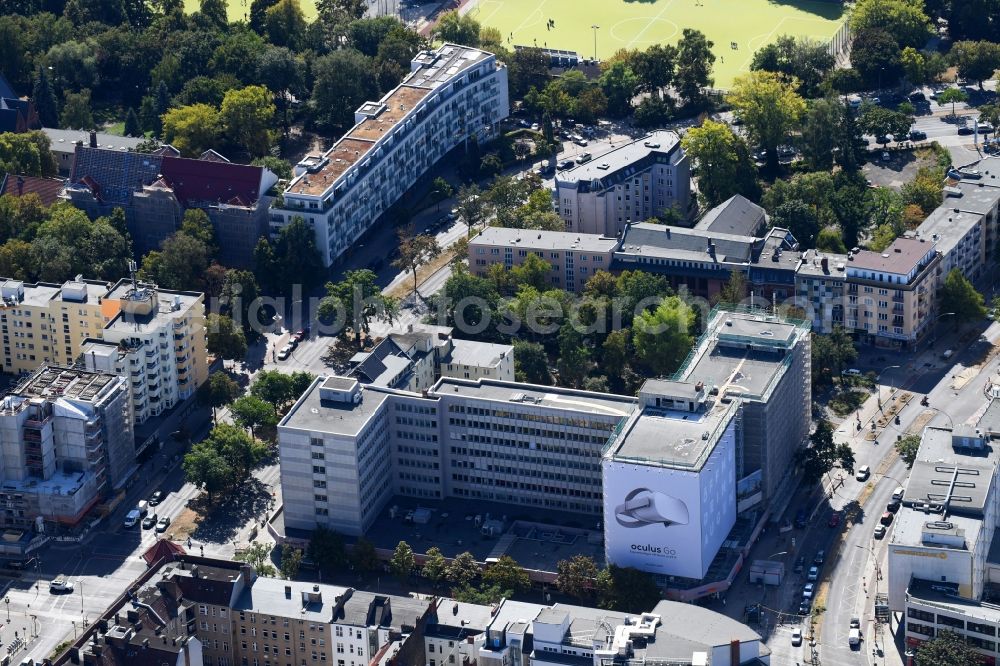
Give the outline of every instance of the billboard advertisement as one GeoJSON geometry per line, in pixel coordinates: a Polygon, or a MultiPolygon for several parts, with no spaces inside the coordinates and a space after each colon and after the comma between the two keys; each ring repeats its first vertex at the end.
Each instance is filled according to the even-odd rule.
{"type": "Polygon", "coordinates": [[[623,567],[632,567],[655,574],[701,579],[735,522],[735,449],[733,436],[723,435],[701,470],[691,471],[610,459],[603,461],[605,548],[608,562],[623,567]]]}

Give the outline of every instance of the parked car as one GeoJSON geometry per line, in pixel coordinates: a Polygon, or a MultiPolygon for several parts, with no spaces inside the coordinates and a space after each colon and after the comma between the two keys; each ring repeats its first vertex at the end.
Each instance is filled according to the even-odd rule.
{"type": "Polygon", "coordinates": [[[557,169],[562,170],[566,170],[572,168],[575,164],[574,160],[567,159],[567,160],[560,161],[557,165],[557,169]]]}
{"type": "Polygon", "coordinates": [[[880,524],[876,528],[874,532],[874,539],[882,539],[885,535],[887,530],[885,525],[880,524]]]}
{"type": "Polygon", "coordinates": [[[161,503],[164,497],[163,491],[159,490],[153,492],[148,501],[148,506],[156,506],[161,503]]]}
{"type": "Polygon", "coordinates": [[[886,507],[887,511],[894,514],[900,509],[901,505],[900,501],[894,501],[889,502],[886,507]]]}
{"type": "Polygon", "coordinates": [[[994,128],[992,124],[984,121],[985,122],[978,122],[977,125],[979,133],[990,133],[994,132],[994,128]]]}
{"type": "Polygon", "coordinates": [[[828,525],[830,528],[834,528],[838,527],[841,521],[841,514],[838,512],[833,512],[829,518],[828,525]]]}
{"type": "Polygon", "coordinates": [[[892,501],[901,501],[905,492],[903,487],[900,486],[895,489],[892,495],[892,501]]]}
{"type": "Polygon", "coordinates": [[[863,465],[857,469],[855,476],[856,480],[863,482],[869,478],[870,474],[870,467],[867,465],[863,465]]]}
{"type": "Polygon", "coordinates": [[[814,564],[818,565],[822,565],[825,560],[825,550],[821,549],[816,554],[814,558],[814,564]]]}
{"type": "Polygon", "coordinates": [[[909,139],[912,141],[918,141],[927,139],[927,133],[921,130],[911,130],[909,134],[909,139]]]}
{"type": "Polygon", "coordinates": [[[800,615],[809,615],[811,608],[810,601],[803,600],[800,604],[798,611],[800,615]]]}
{"type": "Polygon", "coordinates": [[[278,360],[284,360],[288,359],[293,350],[290,345],[285,345],[278,351],[277,356],[278,360]]]}
{"type": "Polygon", "coordinates": [[[860,628],[860,619],[857,617],[852,617],[850,620],[850,628],[854,629],[855,628],[860,628]]]}
{"type": "Polygon", "coordinates": [[[973,127],[968,125],[958,126],[957,133],[960,135],[972,135],[975,131],[973,127]]]}
{"type": "Polygon", "coordinates": [[[49,587],[51,593],[62,593],[64,592],[71,593],[74,588],[72,581],[62,576],[60,576],[50,582],[49,587]]]}
{"type": "Polygon", "coordinates": [[[889,511],[885,511],[882,515],[880,519],[880,524],[887,526],[891,524],[895,515],[889,511]]]}
{"type": "Polygon", "coordinates": [[[815,584],[810,582],[804,585],[802,596],[804,600],[811,600],[815,589],[815,584]]]}
{"type": "Polygon", "coordinates": [[[125,528],[129,528],[133,527],[140,521],[141,515],[138,509],[133,509],[127,513],[125,518],[123,524],[125,528]]]}
{"type": "Polygon", "coordinates": [[[592,158],[592,154],[589,152],[585,152],[579,155],[577,159],[578,163],[583,164],[590,161],[592,158]]]}
{"type": "Polygon", "coordinates": [[[861,640],[860,629],[856,628],[851,628],[849,634],[849,645],[852,647],[858,646],[861,640]]]}
{"type": "Polygon", "coordinates": [[[153,514],[149,514],[143,519],[142,524],[142,529],[150,529],[154,528],[158,520],[158,516],[154,513],[153,514]]]}
{"type": "Polygon", "coordinates": [[[573,142],[577,145],[581,147],[587,147],[589,144],[587,140],[582,137],[577,136],[579,137],[575,138],[573,142]]]}
{"type": "Polygon", "coordinates": [[[798,627],[794,627],[792,631],[791,642],[793,646],[800,646],[802,643],[802,630],[798,627]]]}
{"type": "Polygon", "coordinates": [[[811,566],[808,571],[807,578],[808,581],[814,581],[818,580],[818,576],[819,568],[816,566],[811,566]]]}
{"type": "Polygon", "coordinates": [[[162,533],[166,531],[169,526],[171,521],[169,517],[163,516],[165,517],[160,518],[156,525],[155,531],[158,533],[162,533]]]}
{"type": "Polygon", "coordinates": [[[922,90],[918,90],[913,92],[908,96],[909,100],[914,102],[925,101],[926,97],[922,90]]]}
{"type": "Polygon", "coordinates": [[[301,329],[296,331],[292,337],[296,342],[300,342],[306,339],[307,335],[306,330],[301,329]]]}

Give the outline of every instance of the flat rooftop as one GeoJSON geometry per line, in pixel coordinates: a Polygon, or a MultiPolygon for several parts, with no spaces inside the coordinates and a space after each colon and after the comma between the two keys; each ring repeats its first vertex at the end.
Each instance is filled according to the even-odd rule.
{"type": "Polygon", "coordinates": [[[984,215],[990,212],[997,204],[1000,199],[1000,180],[994,178],[988,182],[981,180],[963,180],[952,186],[960,192],[962,196],[945,196],[942,206],[949,209],[957,208],[963,211],[967,211],[984,215]]]}
{"type": "Polygon", "coordinates": [[[955,448],[952,430],[947,428],[927,427],[923,432],[921,443],[906,486],[904,503],[939,505],[947,501],[950,513],[956,512],[965,515],[982,516],[990,487],[993,483],[1000,456],[988,440],[983,449],[955,448]]]}
{"type": "Polygon", "coordinates": [[[492,367],[498,365],[502,357],[513,354],[513,347],[509,345],[454,339],[452,343],[452,351],[443,359],[443,363],[466,365],[477,367],[492,367]]]}
{"type": "Polygon", "coordinates": [[[962,211],[957,212],[952,208],[941,207],[933,210],[915,230],[915,236],[937,244],[938,250],[944,254],[948,253],[965,237],[968,232],[982,221],[982,214],[962,211]]]}
{"type": "Polygon", "coordinates": [[[696,357],[692,365],[684,370],[684,378],[690,381],[703,381],[708,388],[718,386],[721,392],[754,396],[763,396],[775,380],[783,373],[785,356],[774,352],[747,350],[714,346],[711,350],[696,357]]]}
{"type": "Polygon", "coordinates": [[[364,387],[361,391],[361,400],[357,403],[320,400],[320,390],[323,380],[321,377],[305,393],[280,422],[278,426],[331,433],[336,435],[351,436],[356,435],[378,410],[384,401],[388,398],[388,394],[373,387],[364,387]]]}
{"type": "Polygon", "coordinates": [[[928,240],[921,240],[906,238],[897,238],[882,253],[863,250],[853,255],[852,259],[848,263],[848,269],[858,269],[907,275],[918,267],[923,259],[933,248],[933,244],[928,240]]]}
{"type": "Polygon", "coordinates": [[[801,263],[797,271],[797,275],[838,280],[844,280],[846,277],[847,255],[808,250],[801,255],[801,263]],[[823,259],[826,259],[826,267],[824,270],[823,259]]]}
{"type": "Polygon", "coordinates": [[[105,325],[105,330],[122,333],[145,333],[154,332],[173,323],[177,316],[183,315],[203,297],[200,293],[161,290],[147,285],[140,285],[140,292],[133,295],[133,289],[130,282],[123,280],[117,284],[107,296],[108,299],[119,299],[124,302],[131,300],[142,300],[155,294],[156,303],[147,314],[121,311],[105,325]]]}
{"type": "Polygon", "coordinates": [[[618,239],[594,234],[573,233],[569,232],[532,230],[489,226],[469,242],[470,246],[496,246],[526,248],[536,250],[610,253],[618,246],[618,239]]]}
{"type": "Polygon", "coordinates": [[[918,601],[923,601],[941,605],[958,614],[965,615],[971,620],[983,620],[982,624],[1000,624],[1000,606],[993,604],[966,598],[959,595],[956,583],[934,582],[921,579],[912,578],[907,591],[908,595],[918,601]]]}
{"type": "Polygon", "coordinates": [[[747,264],[756,258],[763,246],[763,240],[748,236],[711,232],[701,229],[691,229],[648,223],[633,223],[626,228],[616,255],[636,255],[656,258],[673,259],[682,259],[706,262],[725,262],[737,264],[747,264]],[[714,259],[708,250],[710,240],[714,254],[714,259]]]}
{"type": "Polygon", "coordinates": [[[59,295],[60,290],[60,286],[52,284],[44,283],[31,284],[18,280],[6,278],[0,278],[0,286],[9,289],[16,289],[20,286],[23,290],[24,298],[17,304],[38,307],[48,307],[49,303],[59,295]]]}
{"type": "Polygon", "coordinates": [[[45,398],[49,399],[64,398],[76,399],[84,401],[93,401],[109,386],[117,383],[120,379],[114,375],[56,366],[42,366],[13,390],[11,395],[27,398],[45,398]]]}
{"type": "Polygon", "coordinates": [[[95,475],[91,470],[71,473],[58,470],[47,479],[43,479],[34,476],[30,476],[22,480],[4,478],[2,484],[3,490],[27,494],[62,496],[71,496],[81,489],[95,475]]]}
{"type": "Polygon", "coordinates": [[[251,586],[247,587],[238,597],[233,607],[233,611],[246,611],[286,617],[296,617],[310,621],[327,623],[332,620],[336,597],[347,593],[347,588],[323,584],[319,584],[319,601],[304,602],[303,593],[315,595],[314,583],[308,583],[264,577],[258,577],[251,586]],[[290,588],[290,592],[286,592],[286,588],[290,588]]]}
{"type": "Polygon", "coordinates": [[[372,117],[367,117],[357,124],[353,128],[347,135],[348,138],[372,141],[377,141],[392,131],[396,124],[415,108],[431,91],[426,88],[410,86],[405,84],[398,87],[381,100],[379,106],[382,110],[372,117]]]}
{"type": "Polygon", "coordinates": [[[598,180],[612,175],[655,153],[668,154],[677,149],[680,139],[674,131],[658,130],[627,144],[621,146],[586,163],[559,173],[556,178],[556,184],[598,180]]]}
{"type": "Polygon", "coordinates": [[[431,390],[431,395],[459,394],[464,398],[478,399],[499,402],[517,403],[539,407],[623,417],[628,416],[636,407],[638,403],[637,398],[569,389],[551,386],[541,386],[512,382],[485,380],[474,381],[442,377],[431,390]]]}
{"type": "Polygon", "coordinates": [[[295,178],[287,189],[287,193],[321,196],[335,183],[337,179],[363,158],[374,145],[372,141],[358,139],[347,136],[340,140],[328,151],[322,156],[329,161],[315,173],[305,173],[295,178]]]}
{"type": "Polygon", "coordinates": [[[648,407],[632,418],[615,440],[610,451],[613,459],[639,459],[682,470],[698,470],[706,462],[722,433],[734,417],[737,403],[713,403],[703,412],[691,412],[648,407]]]}
{"type": "Polygon", "coordinates": [[[434,88],[446,83],[458,73],[492,56],[491,53],[470,47],[451,43],[445,43],[435,50],[427,50],[420,52],[411,61],[421,67],[413,72],[404,80],[404,84],[434,88]]]}

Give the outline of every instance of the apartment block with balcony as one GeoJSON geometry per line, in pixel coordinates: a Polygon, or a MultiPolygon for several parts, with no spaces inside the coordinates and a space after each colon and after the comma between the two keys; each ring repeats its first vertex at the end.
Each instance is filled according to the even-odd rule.
{"type": "Polygon", "coordinates": [[[4,507],[0,512],[0,526],[26,528],[41,520],[73,526],[99,501],[121,486],[135,469],[131,405],[126,379],[112,375],[47,365],[40,368],[0,400],[0,439],[3,485],[0,495],[4,507]]]}
{"type": "Polygon", "coordinates": [[[118,312],[104,328],[99,339],[88,339],[82,349],[82,360],[88,369],[118,374],[129,379],[136,423],[140,424],[188,399],[207,378],[208,369],[204,313],[204,294],[196,292],[184,292],[159,289],[153,285],[122,280],[105,295],[105,302],[118,312]]]}
{"type": "Polygon", "coordinates": [[[618,246],[618,239],[597,234],[517,229],[489,226],[468,242],[468,258],[470,269],[477,276],[484,278],[492,265],[502,265],[507,271],[524,263],[529,255],[535,255],[550,264],[552,269],[547,277],[552,287],[574,292],[582,291],[586,282],[592,275],[601,270],[609,271],[614,253],[618,246]]]}
{"type": "Polygon", "coordinates": [[[856,332],[861,342],[889,348],[911,348],[921,341],[933,323],[936,305],[936,294],[941,258],[934,242],[923,239],[898,238],[881,253],[866,250],[848,254],[846,268],[847,282],[845,312],[845,327],[856,332]]]}
{"type": "Polygon", "coordinates": [[[795,273],[795,304],[804,311],[812,323],[812,331],[821,334],[828,334],[836,327],[844,327],[845,297],[847,286],[846,269],[848,256],[809,250],[801,256],[801,261],[795,273]]]}
{"type": "Polygon", "coordinates": [[[472,140],[481,144],[497,135],[500,121],[509,114],[507,69],[492,53],[454,44],[444,44],[435,50],[419,52],[411,62],[411,72],[402,83],[378,101],[366,102],[355,113],[355,126],[326,153],[307,155],[295,168],[296,175],[283,194],[283,206],[271,210],[271,230],[273,234],[296,217],[302,217],[312,226],[323,263],[329,266],[353,245],[416,181],[451,150],[472,140]]]}
{"type": "Polygon", "coordinates": [[[91,337],[99,337],[105,324],[115,313],[114,308],[102,301],[109,288],[108,282],[85,280],[79,276],[61,285],[46,283],[27,283],[18,280],[0,279],[0,329],[3,335],[3,371],[14,374],[31,372],[46,363],[71,365],[79,355],[82,342],[91,337]]]}
{"type": "Polygon", "coordinates": [[[558,212],[565,222],[567,230],[577,233],[594,234],[614,237],[623,232],[629,222],[641,222],[675,209],[685,220],[690,214],[690,165],[676,132],[660,130],[623,145],[593,160],[558,173],[555,179],[555,199],[558,212]]]}
{"type": "Polygon", "coordinates": [[[977,213],[964,212],[959,208],[950,208],[944,205],[934,210],[908,237],[925,240],[934,244],[942,257],[937,274],[937,285],[939,289],[948,274],[955,268],[971,281],[976,282],[981,278],[986,268],[986,229],[988,216],[977,213]]]}

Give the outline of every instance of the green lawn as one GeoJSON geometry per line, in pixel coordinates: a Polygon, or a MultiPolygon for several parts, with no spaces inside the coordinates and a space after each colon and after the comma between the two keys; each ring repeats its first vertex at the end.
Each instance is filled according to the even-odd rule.
{"type": "MultiPolygon", "coordinates": [[[[228,17],[231,22],[242,21],[247,21],[248,17],[251,0],[228,0],[228,17]]],[[[315,19],[317,14],[314,0],[300,0],[300,5],[307,21],[311,21],[315,19]]],[[[191,13],[199,10],[200,6],[200,0],[184,0],[184,5],[185,11],[191,13]]]]}
{"type": "Polygon", "coordinates": [[[747,70],[754,51],[783,34],[808,37],[825,42],[835,35],[845,17],[841,2],[812,0],[479,0],[471,15],[481,23],[497,27],[511,45],[535,45],[576,51],[583,57],[594,57],[594,31],[591,26],[597,24],[597,56],[604,59],[622,48],[644,48],[655,43],[676,43],[685,27],[703,31],[714,43],[716,87],[727,88],[736,75],[747,70]],[[547,25],[550,18],[556,23],[550,30],[547,25]],[[737,42],[738,49],[731,49],[731,42],[737,42]]]}

